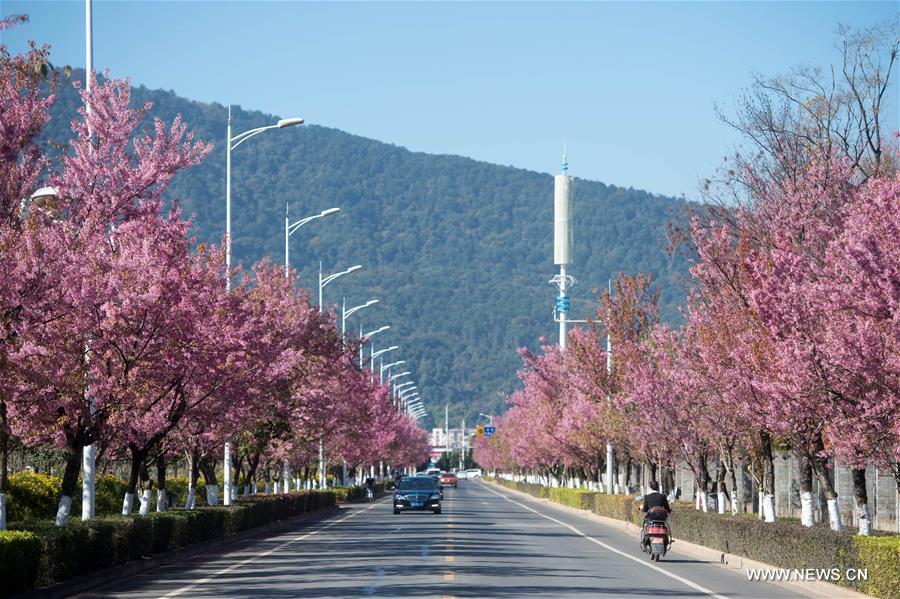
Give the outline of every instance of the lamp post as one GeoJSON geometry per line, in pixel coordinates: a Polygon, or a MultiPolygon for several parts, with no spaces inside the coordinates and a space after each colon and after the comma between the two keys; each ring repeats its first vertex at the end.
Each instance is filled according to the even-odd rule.
{"type": "MultiPolygon", "coordinates": [[[[400,360],[386,365],[382,364],[380,366],[380,380],[383,385],[384,381],[384,374],[387,370],[388,374],[389,374],[390,369],[395,366],[407,363],[405,360],[400,360]]],[[[389,377],[390,380],[390,374],[389,377]]]]}
{"type": "Polygon", "coordinates": [[[401,403],[401,405],[408,405],[409,401],[418,396],[417,387],[413,386],[406,389],[399,393],[399,400],[401,403]]]}
{"type": "MultiPolygon", "coordinates": [[[[232,151],[245,141],[268,130],[277,129],[303,124],[304,120],[300,118],[295,118],[282,119],[271,125],[255,128],[236,135],[232,135],[232,126],[231,105],[228,109],[226,143],[226,271],[225,276],[226,290],[230,291],[232,246],[231,223],[231,157],[232,151]]],[[[232,502],[231,443],[226,441],[224,451],[224,505],[229,506],[232,502]]]]}
{"type": "Polygon", "coordinates": [[[318,299],[319,313],[323,312],[323,290],[325,286],[342,276],[356,271],[361,269],[362,265],[356,265],[342,271],[323,277],[321,261],[320,263],[319,274],[318,299]]]}
{"type": "Polygon", "coordinates": [[[402,390],[403,391],[398,392],[398,397],[403,401],[407,400],[407,395],[411,393],[415,394],[419,393],[417,392],[418,386],[413,385],[413,386],[407,388],[402,390]]]}
{"type": "MultiPolygon", "coordinates": [[[[323,312],[323,290],[325,286],[342,276],[356,271],[361,269],[362,265],[356,265],[342,271],[323,277],[321,261],[320,263],[319,274],[318,299],[319,312],[323,312]]],[[[327,480],[325,470],[324,444],[321,438],[319,444],[319,488],[324,490],[327,480]]]]}
{"type": "MultiPolygon", "coordinates": [[[[395,383],[394,382],[393,395],[397,399],[399,390],[410,385],[414,385],[414,381],[407,381],[399,384],[395,383]]],[[[391,377],[395,380],[401,376],[400,374],[396,377],[391,377]]]]}
{"type": "Polygon", "coordinates": [[[375,352],[373,345],[370,360],[370,370],[372,373],[374,379],[374,360],[381,355],[390,351],[398,349],[400,347],[395,345],[375,352]]]}
{"type": "Polygon", "coordinates": [[[485,413],[479,413],[479,416],[487,418],[489,421],[489,425],[493,426],[493,415],[483,414],[485,413]]]}
{"type": "Polygon", "coordinates": [[[289,264],[289,237],[301,227],[308,222],[334,214],[340,211],[340,208],[332,208],[322,211],[318,214],[301,219],[293,223],[289,223],[289,216],[288,214],[289,206],[286,201],[285,222],[285,277],[288,278],[289,264]]]}
{"type": "MultiPolygon", "coordinates": [[[[360,325],[360,341],[362,342],[366,341],[376,334],[383,332],[390,329],[390,325],[386,325],[362,335],[362,325],[360,325]]],[[[363,367],[363,348],[361,342],[360,349],[359,366],[361,370],[363,367]]]]}
{"type": "Polygon", "coordinates": [[[362,309],[378,303],[378,299],[370,300],[364,304],[359,305],[347,310],[345,307],[345,298],[343,298],[342,305],[342,328],[341,326],[342,338],[346,333],[346,319],[354,313],[362,309]]]}
{"type": "MultiPolygon", "coordinates": [[[[232,136],[232,125],[231,106],[228,106],[226,156],[226,288],[230,290],[231,252],[231,152],[248,139],[271,129],[279,129],[304,124],[304,119],[297,117],[279,120],[275,124],[252,129],[236,135],[232,136]]],[[[229,502],[229,492],[226,486],[225,502],[229,502]]]]}

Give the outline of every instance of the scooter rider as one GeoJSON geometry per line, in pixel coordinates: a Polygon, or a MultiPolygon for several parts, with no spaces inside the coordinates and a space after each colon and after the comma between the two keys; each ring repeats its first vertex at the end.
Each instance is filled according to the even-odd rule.
{"type": "Polygon", "coordinates": [[[651,490],[643,497],[643,503],[641,508],[645,515],[645,521],[647,518],[646,514],[654,507],[661,507],[665,509],[667,513],[671,513],[672,510],[669,504],[667,497],[659,491],[659,483],[652,479],[649,484],[651,490]]]}
{"type": "Polygon", "coordinates": [[[649,484],[650,488],[649,492],[643,496],[643,501],[641,508],[645,515],[640,538],[641,548],[645,551],[646,533],[645,533],[648,521],[653,520],[660,520],[665,521],[672,510],[669,504],[667,497],[659,491],[659,483],[653,479],[649,484]]]}

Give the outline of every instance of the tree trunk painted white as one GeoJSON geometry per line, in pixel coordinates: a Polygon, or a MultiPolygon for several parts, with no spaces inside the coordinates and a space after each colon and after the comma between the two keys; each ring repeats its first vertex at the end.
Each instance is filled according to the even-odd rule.
{"type": "Polygon", "coordinates": [[[167,508],[167,504],[166,491],[163,489],[158,489],[157,493],[156,512],[165,512],[167,508]]]}
{"type": "Polygon", "coordinates": [[[764,520],[764,494],[761,490],[758,493],[758,515],[760,520],[764,520]]]}
{"type": "Polygon", "coordinates": [[[72,499],[70,496],[62,496],[59,501],[57,514],[56,516],[55,523],[57,527],[61,527],[65,526],[70,514],[72,499]]]}
{"type": "Polygon", "coordinates": [[[223,488],[224,494],[223,501],[225,506],[230,506],[232,502],[232,494],[233,490],[232,481],[232,470],[231,447],[231,442],[225,442],[224,447],[224,456],[223,475],[224,473],[223,488]]]}
{"type": "Polygon", "coordinates": [[[775,515],[774,496],[770,494],[766,494],[763,498],[763,511],[764,521],[770,523],[775,522],[775,515]]]}
{"type": "Polygon", "coordinates": [[[6,507],[6,494],[0,492],[0,530],[7,530],[6,507]]]}
{"type": "Polygon", "coordinates": [[[122,515],[126,516],[131,515],[133,510],[133,506],[134,494],[132,493],[126,492],[123,500],[122,515]]]}
{"type": "Polygon", "coordinates": [[[858,505],[855,506],[858,528],[858,535],[867,536],[871,535],[872,524],[868,504],[858,505]]]}
{"type": "Polygon", "coordinates": [[[737,515],[738,511],[738,506],[737,499],[736,495],[734,491],[732,491],[731,500],[731,514],[733,515],[737,515]]]}
{"type": "Polygon", "coordinates": [[[701,493],[699,489],[695,491],[695,510],[699,511],[701,508],[701,493]]]}
{"type": "Polygon", "coordinates": [[[251,486],[251,491],[253,495],[259,494],[258,493],[258,482],[254,480],[251,486]]]}
{"type": "Polygon", "coordinates": [[[193,487],[189,489],[187,498],[185,504],[185,509],[189,510],[193,510],[195,506],[196,498],[196,491],[193,487]]]}
{"type": "Polygon", "coordinates": [[[829,515],[829,521],[831,530],[838,531],[843,530],[837,499],[827,499],[827,503],[829,515]]]}
{"type": "Polygon", "coordinates": [[[619,494],[619,487],[618,483],[614,483],[613,488],[613,493],[615,494],[619,494]]]}
{"type": "Polygon", "coordinates": [[[250,496],[252,488],[250,484],[245,484],[243,490],[243,496],[246,497],[250,496]]]}
{"type": "Polygon", "coordinates": [[[717,495],[717,500],[718,514],[723,515],[725,514],[726,497],[724,492],[719,491],[717,495]]]}
{"type": "Polygon", "coordinates": [[[139,496],[140,504],[140,508],[139,512],[141,516],[147,516],[150,510],[151,496],[151,490],[147,489],[142,491],[139,496]]]}
{"type": "Polygon", "coordinates": [[[708,512],[708,494],[702,490],[700,493],[700,505],[702,512],[708,512]]]}
{"type": "MultiPolygon", "coordinates": [[[[82,521],[87,521],[94,517],[95,513],[95,444],[84,446],[82,453],[82,521]]],[[[93,407],[93,398],[90,403],[93,407]]]]}
{"type": "Polygon", "coordinates": [[[207,502],[209,506],[216,506],[218,503],[218,484],[214,485],[206,485],[207,502]]]}
{"type": "Polygon", "coordinates": [[[813,502],[812,493],[808,492],[804,492],[800,494],[801,506],[801,524],[806,527],[811,527],[814,525],[813,508],[813,502]]]}
{"type": "Polygon", "coordinates": [[[285,459],[283,469],[283,476],[282,493],[287,494],[289,491],[290,482],[290,477],[289,466],[287,461],[285,459]]]}

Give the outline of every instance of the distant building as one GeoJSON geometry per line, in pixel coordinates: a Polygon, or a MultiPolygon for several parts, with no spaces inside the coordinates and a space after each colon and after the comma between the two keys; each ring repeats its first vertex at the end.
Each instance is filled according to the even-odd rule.
{"type": "Polygon", "coordinates": [[[433,452],[457,451],[465,444],[468,449],[468,442],[465,441],[462,428],[452,428],[446,431],[442,428],[433,428],[431,432],[429,441],[433,452]]]}

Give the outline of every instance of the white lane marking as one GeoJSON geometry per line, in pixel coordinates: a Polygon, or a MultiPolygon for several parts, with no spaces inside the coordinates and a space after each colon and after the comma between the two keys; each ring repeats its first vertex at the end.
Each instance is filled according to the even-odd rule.
{"type": "Polygon", "coordinates": [[[728,599],[728,598],[689,580],[648,562],[617,549],[607,544],[585,534],[575,527],[538,511],[520,503],[484,485],[485,489],[505,499],[510,502],[564,527],[584,538],[612,552],[627,558],[641,565],[652,569],[662,574],[678,581],[692,588],[716,599],[728,599]]]}
{"type": "Polygon", "coordinates": [[[187,591],[200,585],[211,581],[217,577],[227,573],[256,560],[260,558],[265,557],[291,544],[307,539],[318,533],[376,507],[385,501],[381,501],[359,511],[355,511],[343,518],[329,523],[322,527],[290,540],[284,542],[264,552],[256,554],[242,561],[225,568],[219,570],[206,577],[197,580],[190,584],[175,590],[163,596],[162,599],[166,599],[180,595],[187,591]]]}

